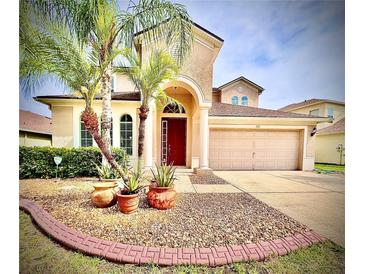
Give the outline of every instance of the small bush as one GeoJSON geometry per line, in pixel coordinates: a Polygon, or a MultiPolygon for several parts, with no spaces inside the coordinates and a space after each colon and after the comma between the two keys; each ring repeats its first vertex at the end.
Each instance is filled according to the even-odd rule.
{"type": "MultiPolygon", "coordinates": [[[[20,179],[35,178],[51,178],[56,176],[56,166],[54,162],[54,156],[62,156],[62,163],[59,165],[58,176],[63,178],[82,177],[90,177],[98,175],[95,165],[101,163],[102,159],[100,149],[95,147],[75,148],[64,148],[42,147],[28,147],[20,146],[19,151],[19,175],[20,179]]],[[[120,148],[113,148],[112,152],[117,162],[121,164],[121,162],[125,154],[125,150],[120,148]]]]}

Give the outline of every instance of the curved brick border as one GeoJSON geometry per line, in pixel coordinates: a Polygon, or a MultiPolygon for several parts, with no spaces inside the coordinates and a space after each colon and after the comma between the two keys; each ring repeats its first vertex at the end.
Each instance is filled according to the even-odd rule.
{"type": "Polygon", "coordinates": [[[20,199],[19,207],[30,214],[41,229],[46,232],[49,236],[71,249],[76,250],[89,255],[103,257],[109,260],[117,262],[138,264],[151,263],[162,265],[172,265],[187,264],[217,266],[242,261],[261,261],[272,255],[282,256],[300,248],[309,246],[315,243],[327,240],[320,235],[312,231],[303,233],[297,233],[290,237],[286,237],[270,241],[265,241],[254,244],[232,245],[208,248],[167,248],[139,246],[119,243],[100,239],[85,235],[59,222],[43,209],[29,200],[24,199],[20,199]]]}

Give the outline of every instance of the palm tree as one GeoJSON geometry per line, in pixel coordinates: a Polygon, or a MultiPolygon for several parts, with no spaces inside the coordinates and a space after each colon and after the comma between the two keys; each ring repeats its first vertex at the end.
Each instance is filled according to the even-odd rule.
{"type": "MultiPolygon", "coordinates": [[[[21,84],[26,87],[30,87],[44,76],[52,76],[68,87],[76,94],[82,96],[85,101],[85,108],[82,114],[81,119],[101,150],[103,155],[113,167],[123,176],[123,172],[108,149],[99,132],[98,118],[92,106],[95,95],[99,93],[102,87],[101,80],[103,76],[103,72],[111,61],[107,58],[104,63],[99,63],[98,58],[99,52],[93,47],[81,44],[75,33],[70,30],[66,25],[49,19],[36,11],[28,5],[21,3],[20,10],[20,27],[19,31],[20,43],[20,74],[21,84]]],[[[109,56],[110,59],[115,56],[109,56]]]]}
{"type": "Polygon", "coordinates": [[[120,12],[114,0],[27,0],[34,6],[45,14],[52,20],[56,20],[65,24],[70,30],[74,32],[79,40],[81,45],[90,44],[94,50],[99,52],[97,59],[99,66],[102,66],[101,90],[102,102],[102,110],[101,121],[102,137],[110,153],[110,132],[112,116],[111,106],[112,66],[118,47],[128,47],[132,48],[134,39],[137,33],[141,36],[144,41],[149,42],[163,38],[166,45],[174,46],[177,62],[180,66],[189,52],[192,41],[192,25],[191,20],[184,6],[180,4],[176,4],[166,0],[141,0],[136,4],[130,0],[127,10],[120,12]]]}
{"type": "Polygon", "coordinates": [[[153,50],[150,55],[148,60],[142,61],[139,55],[128,49],[124,49],[123,54],[128,63],[128,64],[121,62],[119,67],[115,68],[115,71],[127,75],[129,79],[133,82],[137,89],[141,94],[141,105],[139,109],[139,117],[140,121],[139,126],[138,151],[138,157],[140,162],[143,152],[145,133],[145,122],[148,116],[150,103],[154,101],[157,103],[165,104],[168,102],[172,102],[180,106],[180,104],[175,100],[167,95],[161,87],[161,84],[166,81],[172,80],[177,74],[178,70],[178,66],[174,59],[165,50],[159,49],[153,50]]]}

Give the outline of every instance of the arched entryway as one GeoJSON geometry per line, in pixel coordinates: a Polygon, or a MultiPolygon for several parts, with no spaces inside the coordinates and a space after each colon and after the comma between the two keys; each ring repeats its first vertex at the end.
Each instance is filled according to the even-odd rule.
{"type": "Polygon", "coordinates": [[[187,117],[185,117],[186,111],[183,105],[174,103],[169,103],[164,107],[162,112],[161,127],[161,163],[165,164],[169,164],[177,166],[186,166],[187,159],[186,155],[187,131],[187,117]],[[172,116],[168,117],[164,117],[164,114],[176,114],[176,117],[172,116]]]}
{"type": "Polygon", "coordinates": [[[150,108],[151,114],[146,122],[145,157],[145,167],[152,167],[153,163],[160,164],[164,162],[172,162],[176,165],[189,168],[208,169],[208,149],[209,139],[208,116],[208,110],[212,103],[205,99],[203,92],[197,83],[185,76],[179,76],[173,81],[165,83],[162,87],[169,96],[181,103],[183,107],[183,111],[177,111],[176,107],[163,105],[157,103],[150,108]],[[167,156],[168,150],[177,149],[169,147],[168,137],[168,125],[171,124],[170,132],[174,131],[176,136],[170,138],[175,138],[176,144],[183,152],[179,152],[177,156],[173,156],[169,160],[167,156]],[[185,157],[185,161],[181,160],[185,157]],[[165,132],[166,136],[163,136],[165,132]]]}

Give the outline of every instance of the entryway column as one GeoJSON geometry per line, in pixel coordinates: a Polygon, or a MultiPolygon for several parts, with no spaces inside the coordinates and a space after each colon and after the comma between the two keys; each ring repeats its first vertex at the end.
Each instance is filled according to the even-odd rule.
{"type": "Polygon", "coordinates": [[[153,119],[154,111],[153,106],[154,105],[150,104],[150,110],[147,118],[145,122],[145,129],[144,150],[144,168],[148,170],[153,167],[153,119]]]}
{"type": "Polygon", "coordinates": [[[211,173],[211,169],[209,167],[208,158],[209,140],[209,136],[208,115],[208,108],[203,107],[205,108],[200,108],[200,160],[199,169],[197,169],[197,173],[200,174],[204,174],[211,173]]]}

